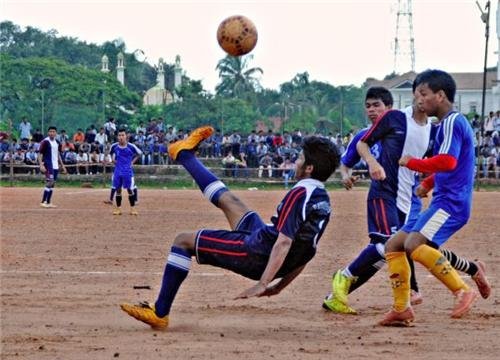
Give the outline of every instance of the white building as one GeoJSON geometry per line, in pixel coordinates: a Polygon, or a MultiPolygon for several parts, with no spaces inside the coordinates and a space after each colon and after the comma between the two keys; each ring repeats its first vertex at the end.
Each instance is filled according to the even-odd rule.
{"type": "MultiPolygon", "coordinates": [[[[481,114],[483,81],[483,73],[450,73],[456,82],[457,88],[455,99],[455,109],[465,114],[474,113],[481,114]]],[[[381,80],[369,79],[365,82],[368,87],[375,86],[383,86],[390,90],[394,99],[394,108],[401,109],[412,104],[413,97],[412,90],[412,84],[417,74],[414,72],[409,72],[387,80],[381,80]]],[[[495,111],[500,110],[500,96],[497,83],[499,80],[500,73],[496,69],[492,69],[487,72],[486,84],[485,115],[490,111],[495,111]]]]}

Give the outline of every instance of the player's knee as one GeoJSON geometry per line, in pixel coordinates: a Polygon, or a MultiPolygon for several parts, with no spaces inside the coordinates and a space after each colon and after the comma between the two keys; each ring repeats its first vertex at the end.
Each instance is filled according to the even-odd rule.
{"type": "Polygon", "coordinates": [[[174,240],[174,246],[189,250],[193,250],[195,242],[196,234],[192,233],[179,233],[181,234],[177,234],[174,240]]]}
{"type": "Polygon", "coordinates": [[[127,189],[128,194],[130,195],[134,194],[133,193],[132,189],[127,189]]]}
{"type": "Polygon", "coordinates": [[[52,179],[48,180],[46,180],[46,187],[49,188],[53,188],[55,184],[55,181],[52,179]]]}

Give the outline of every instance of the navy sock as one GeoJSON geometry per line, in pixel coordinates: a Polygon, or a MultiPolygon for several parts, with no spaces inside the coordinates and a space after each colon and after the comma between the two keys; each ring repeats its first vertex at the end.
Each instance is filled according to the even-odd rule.
{"type": "Polygon", "coordinates": [[[352,276],[359,277],[370,267],[378,263],[379,261],[384,260],[384,256],[381,255],[379,250],[377,249],[377,245],[373,244],[369,244],[347,268],[352,275],[352,276]]]}
{"type": "Polygon", "coordinates": [[[49,188],[45,187],[47,188],[44,188],[43,196],[42,201],[42,202],[46,202],[47,200],[47,199],[49,192],[49,188]]]}
{"type": "Polygon", "coordinates": [[[116,188],[111,188],[110,197],[110,201],[113,201],[116,191],[116,188]]]}
{"type": "Polygon", "coordinates": [[[352,283],[349,289],[349,293],[353,292],[355,290],[360,287],[376,274],[380,268],[379,266],[370,266],[364,270],[362,274],[359,275],[356,281],[352,283]]]}
{"type": "Polygon", "coordinates": [[[117,207],[121,207],[122,199],[122,195],[120,194],[122,193],[116,195],[116,203],[117,207]]]}
{"type": "Polygon", "coordinates": [[[134,200],[137,204],[138,200],[138,190],[136,186],[135,188],[133,188],[134,200]]]}
{"type": "Polygon", "coordinates": [[[217,206],[219,198],[224,192],[228,191],[227,187],[195,157],[194,153],[190,151],[181,151],[177,157],[177,161],[188,171],[195,181],[206,198],[217,206]]]}
{"type": "Polygon", "coordinates": [[[48,191],[46,200],[48,204],[49,203],[50,203],[53,191],[53,190],[51,187],[48,191]]]}
{"type": "Polygon", "coordinates": [[[163,317],[169,314],[173,301],[182,283],[187,276],[191,266],[191,255],[189,251],[175,246],[173,246],[167,260],[167,262],[163,276],[161,289],[155,304],[155,311],[157,316],[163,317]]]}

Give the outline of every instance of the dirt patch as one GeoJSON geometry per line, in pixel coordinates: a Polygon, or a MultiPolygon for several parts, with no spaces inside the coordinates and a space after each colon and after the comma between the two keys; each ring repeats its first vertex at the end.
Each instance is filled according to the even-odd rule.
{"type": "MultiPolygon", "coordinates": [[[[42,189],[1,188],[1,359],[8,359],[236,359],[359,359],[398,358],[418,359],[496,359],[500,350],[500,301],[495,287],[500,271],[499,255],[500,192],[480,192],[475,194],[473,216],[469,224],[446,245],[461,255],[484,260],[494,290],[488,301],[481,299],[466,318],[454,321],[448,317],[454,301],[448,291],[425,271],[417,266],[417,274],[424,296],[424,303],[416,308],[417,318],[415,327],[407,329],[380,328],[374,325],[391,305],[391,293],[385,269],[351,296],[352,304],[361,314],[354,316],[343,316],[327,313],[321,309],[322,298],[329,291],[331,274],[354,257],[366,243],[365,191],[336,191],[331,193],[334,216],[319,244],[318,254],[294,283],[276,297],[233,301],[233,297],[251,285],[251,281],[223,270],[194,264],[190,275],[183,285],[173,306],[169,331],[157,332],[130,318],[119,309],[118,304],[125,301],[154,300],[159,287],[166,257],[176,232],[201,228],[228,228],[224,216],[195,190],[144,190],[140,191],[139,216],[128,216],[126,200],[123,216],[112,216],[110,206],[102,203],[108,197],[108,190],[56,188],[54,198],[57,209],[38,208],[42,189]]],[[[239,191],[235,192],[268,220],[285,191],[239,191]]]]}

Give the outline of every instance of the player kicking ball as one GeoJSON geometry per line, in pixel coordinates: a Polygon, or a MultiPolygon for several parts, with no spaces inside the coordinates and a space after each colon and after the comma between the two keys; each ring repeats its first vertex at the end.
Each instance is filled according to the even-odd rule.
{"type": "Polygon", "coordinates": [[[216,206],[221,209],[228,220],[231,230],[209,230],[205,229],[190,233],[182,233],[177,235],[168,257],[159,294],[154,304],[144,302],[137,305],[121,304],[121,308],[132,317],[149,325],[155,329],[164,329],[168,326],[170,309],[178,290],[188,274],[193,255],[199,263],[227,269],[258,282],[253,286],[239,294],[235,299],[276,295],[295,279],[316,253],[316,246],[328,223],[331,211],[329,198],[324,183],[339,165],[339,155],[337,149],[329,140],[312,136],[304,139],[302,151],[297,161],[296,177],[299,181],[285,196],[278,206],[276,213],[271,219],[271,224],[265,224],[258,214],[250,209],[195,157],[194,151],[200,142],[212,135],[214,128],[206,126],[196,129],[185,139],[172,144],[169,148],[169,155],[186,169],[197,183],[204,196],[216,206]],[[273,279],[281,279],[273,285],[269,285],[273,279]]]}

